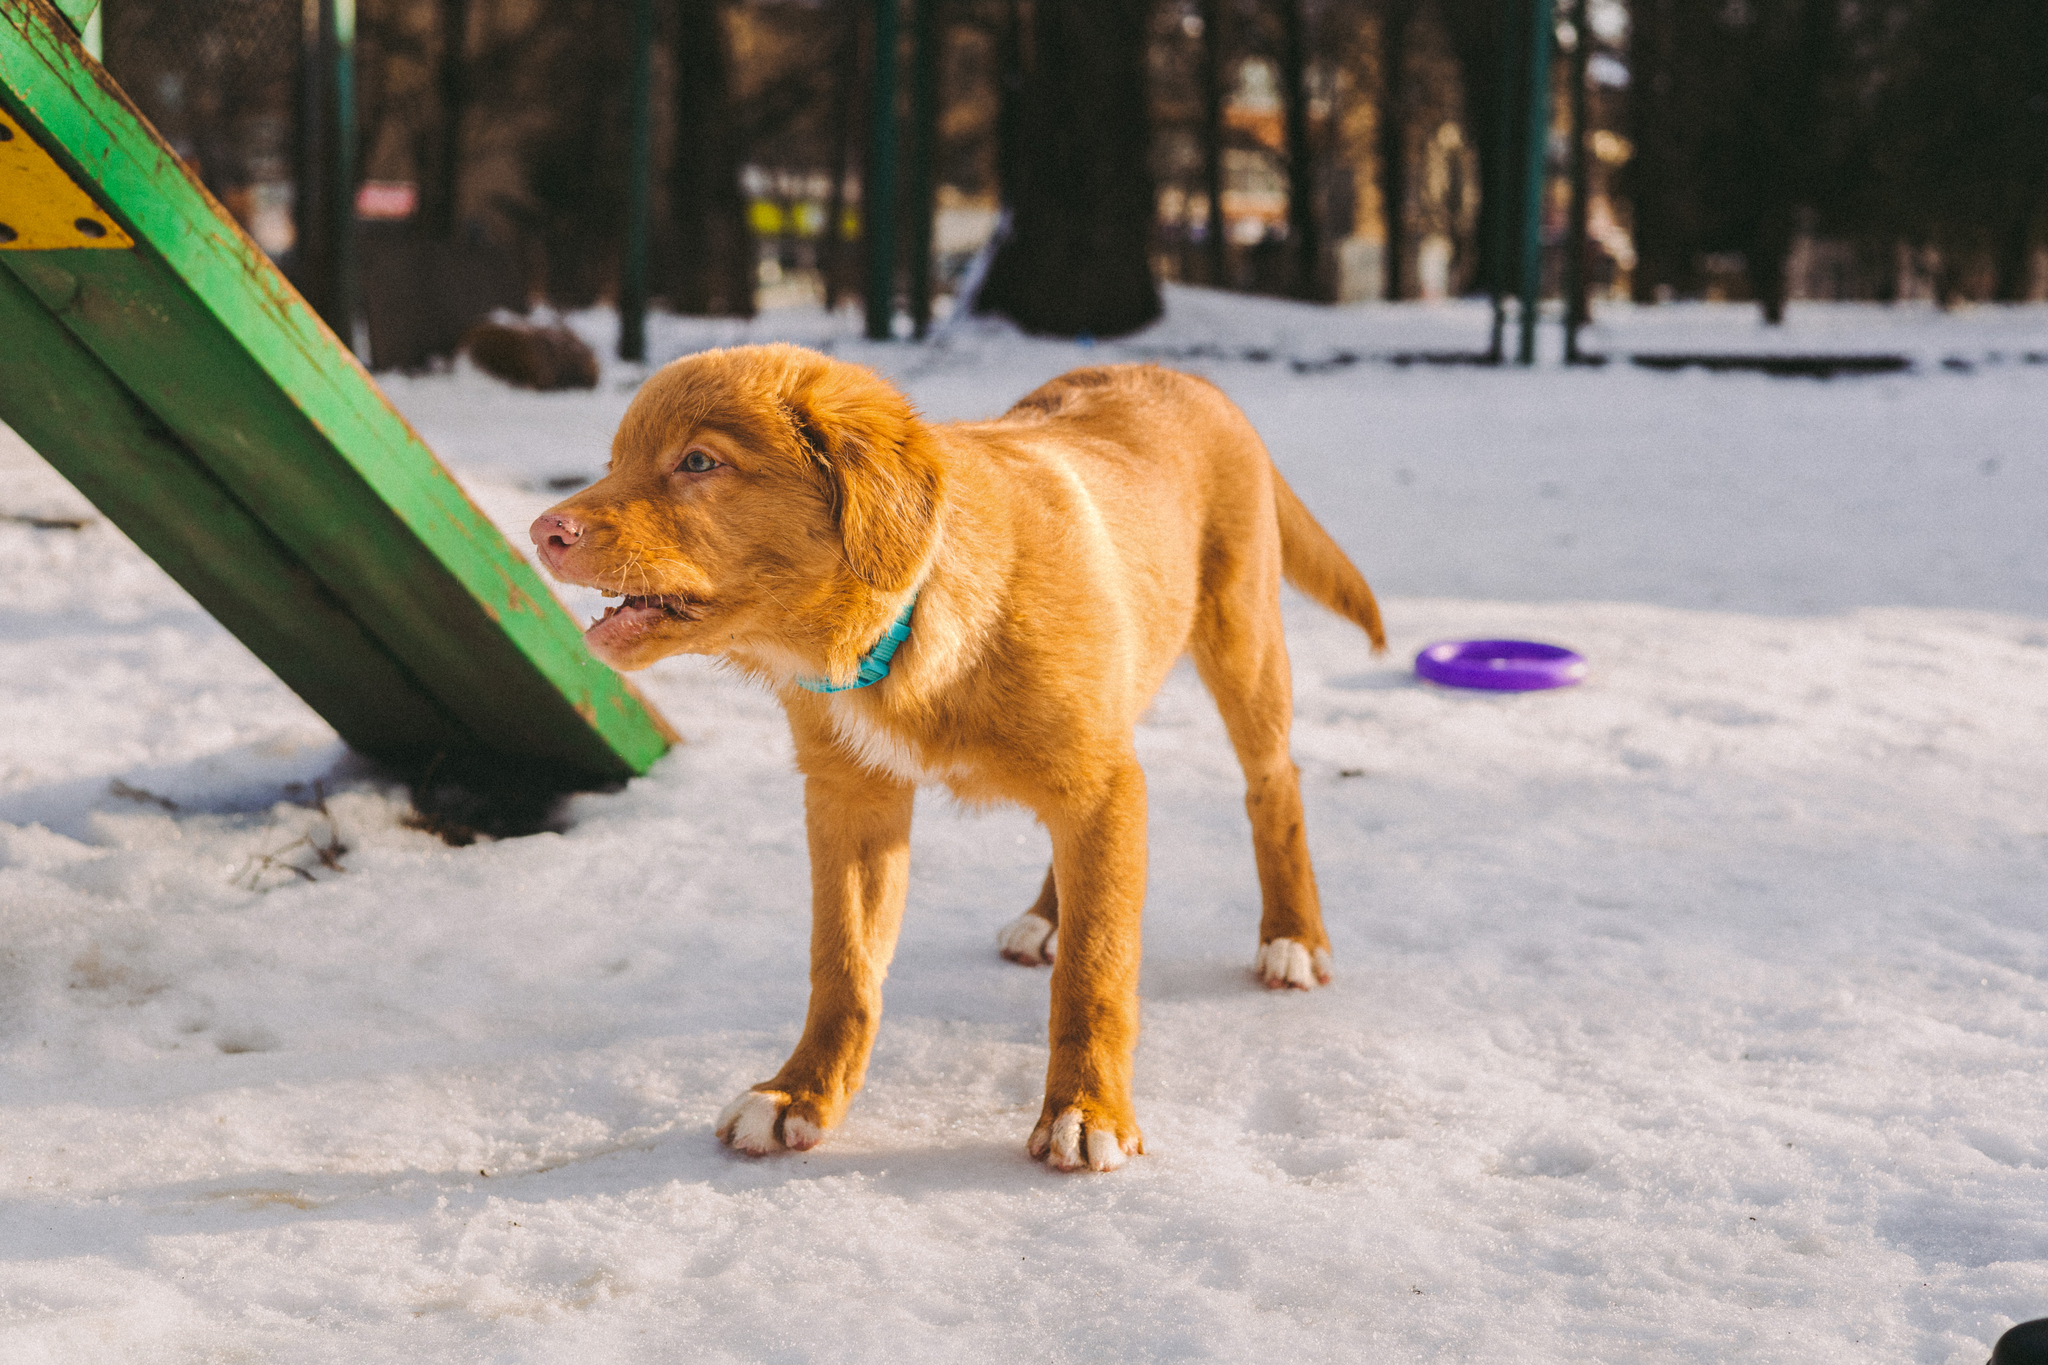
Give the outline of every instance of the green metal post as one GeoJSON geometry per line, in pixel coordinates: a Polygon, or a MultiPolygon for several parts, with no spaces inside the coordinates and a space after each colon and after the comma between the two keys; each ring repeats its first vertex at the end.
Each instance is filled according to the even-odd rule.
{"type": "Polygon", "coordinates": [[[1520,304],[1517,364],[1534,365],[1536,349],[1536,330],[1541,281],[1541,235],[1550,123],[1550,67],[1554,19],[1553,0],[1530,0],[1526,82],[1527,91],[1520,261],[1520,304]]]}
{"type": "Polygon", "coordinates": [[[351,352],[356,351],[357,259],[355,227],[356,157],[356,129],[354,45],[356,0],[322,0],[322,37],[332,84],[330,159],[328,163],[329,187],[326,206],[331,216],[329,226],[333,270],[330,324],[351,352]]]}
{"type": "Polygon", "coordinates": [[[354,170],[355,132],[353,43],[355,0],[306,0],[301,87],[301,200],[297,211],[302,279],[310,303],[344,344],[354,350],[356,263],[354,232],[354,170]]]}
{"type": "Polygon", "coordinates": [[[909,179],[906,255],[907,285],[914,336],[921,341],[927,336],[931,319],[932,254],[935,168],[939,95],[939,50],[943,41],[939,20],[940,0],[914,0],[913,18],[914,52],[912,103],[912,140],[909,179]]]}
{"type": "Polygon", "coordinates": [[[897,0],[875,0],[869,149],[862,191],[861,211],[867,250],[865,334],[871,340],[891,339],[895,296],[895,246],[897,130],[897,0]]]}
{"type": "Polygon", "coordinates": [[[633,0],[633,67],[632,72],[628,223],[619,301],[620,323],[618,354],[622,360],[641,362],[646,359],[645,319],[647,302],[648,232],[651,167],[651,96],[653,28],[653,0],[633,0]]]}

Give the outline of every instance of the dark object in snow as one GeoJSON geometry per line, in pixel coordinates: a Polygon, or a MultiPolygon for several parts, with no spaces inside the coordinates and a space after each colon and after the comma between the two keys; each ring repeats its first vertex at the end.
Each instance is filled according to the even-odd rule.
{"type": "Polygon", "coordinates": [[[2017,1324],[2001,1336],[1995,1345],[1987,1365],[2048,1365],[2048,1317],[2017,1324]]]}
{"type": "Polygon", "coordinates": [[[1485,352],[1469,351],[1404,351],[1389,353],[1384,359],[1394,366],[1404,368],[1418,364],[1442,366],[1474,365],[1479,366],[1497,366],[1502,362],[1485,352]]]}
{"type": "Polygon", "coordinates": [[[405,778],[411,799],[411,809],[400,820],[405,827],[434,835],[451,847],[467,847],[481,838],[493,840],[567,830],[564,793],[530,775],[464,760],[461,756],[441,756],[428,765],[425,770],[405,778]]]}
{"type": "Polygon", "coordinates": [[[1339,350],[1325,357],[1315,359],[1297,358],[1289,360],[1290,368],[1297,374],[1324,373],[1348,367],[1360,359],[1356,353],[1339,350]]]}
{"type": "MultiPolygon", "coordinates": [[[[274,874],[297,877],[309,883],[319,881],[313,870],[297,861],[297,852],[302,848],[310,850],[316,864],[330,872],[341,873],[347,870],[340,860],[352,850],[340,839],[338,824],[327,805],[322,784],[313,783],[314,799],[310,807],[328,824],[325,840],[316,838],[316,831],[311,828],[291,842],[267,853],[258,853],[247,860],[232,880],[232,884],[251,891],[269,891],[281,883],[265,884],[266,878],[274,874]]],[[[222,1043],[224,1053],[269,1050],[260,1046],[232,1047],[222,1043]]]]}
{"type": "Polygon", "coordinates": [[[1638,353],[1629,358],[1639,367],[1665,371],[1699,368],[1715,373],[1734,371],[1754,371],[1780,377],[1805,377],[1826,379],[1841,375],[1889,374],[1912,368],[1911,358],[1896,353],[1790,354],[1696,353],[1638,353]]]}
{"type": "Polygon", "coordinates": [[[462,347],[480,369],[517,387],[546,391],[596,388],[599,376],[597,357],[573,332],[559,324],[548,326],[490,320],[476,324],[464,335],[462,347]]]}
{"type": "Polygon", "coordinates": [[[140,804],[153,805],[166,812],[176,812],[179,807],[176,801],[145,789],[128,784],[118,778],[110,781],[109,790],[111,795],[140,804]]]}
{"type": "Polygon", "coordinates": [[[1482,641],[1443,641],[1428,646],[1417,655],[1415,667],[1418,676],[1441,685],[1492,691],[1526,691],[1573,685],[1583,680],[1587,666],[1583,656],[1560,646],[1525,641],[1486,640],[1482,641]]]}
{"type": "Polygon", "coordinates": [[[81,530],[91,523],[89,519],[12,513],[0,513],[0,521],[46,530],[81,530]]]}

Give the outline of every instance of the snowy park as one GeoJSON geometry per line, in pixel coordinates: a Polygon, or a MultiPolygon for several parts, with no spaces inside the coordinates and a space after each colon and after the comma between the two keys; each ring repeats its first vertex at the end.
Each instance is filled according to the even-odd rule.
{"type": "MultiPolygon", "coordinates": [[[[1044,1083],[1048,973],[1000,960],[994,935],[1036,895],[1048,839],[1027,815],[920,796],[908,915],[868,1084],[824,1147],[752,1160],[714,1140],[719,1109],[779,1065],[803,1023],[810,910],[800,780],[774,696],[689,657],[634,678],[685,741],[623,790],[572,797],[551,832],[455,847],[408,822],[409,801],[12,434],[0,431],[0,1361],[1126,1361],[1903,1362],[1980,1365],[2003,1330],[2048,1310],[2048,310],[1801,303],[1773,330],[1744,305],[1607,306],[1583,340],[1607,365],[1486,368],[1424,360],[1484,343],[1484,305],[1321,307],[1171,286],[1163,321],[1114,343],[1038,340],[977,320],[921,346],[864,341],[852,311],[768,310],[750,322],[650,318],[649,356],[790,339],[881,370],[934,421],[987,416],[1073,366],[1147,360],[1209,377],[1246,410],[1288,480],[1380,593],[1392,648],[1376,659],[1355,627],[1290,597],[1296,756],[1336,963],[1329,989],[1271,994],[1251,974],[1260,905],[1236,759],[1191,667],[1175,671],[1141,727],[1151,847],[1135,1094],[1148,1152],[1111,1175],[1058,1175],[1024,1153],[1044,1083]],[[1518,695],[1445,690],[1412,673],[1429,642],[1493,636],[1562,643],[1591,663],[1580,686],[1518,695]],[[1906,369],[1826,380],[1636,367],[1632,353],[1897,353],[1906,369]]],[[[531,518],[592,477],[645,369],[609,360],[595,392],[520,393],[470,368],[381,380],[483,511],[524,549],[531,518]]],[[[567,320],[608,356],[616,321],[596,310],[567,320]]],[[[562,590],[579,620],[603,609],[595,593],[562,590]]]]}

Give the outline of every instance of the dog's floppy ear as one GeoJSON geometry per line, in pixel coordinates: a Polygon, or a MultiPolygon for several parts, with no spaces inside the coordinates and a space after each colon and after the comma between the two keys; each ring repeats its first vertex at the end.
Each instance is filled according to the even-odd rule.
{"type": "Polygon", "coordinates": [[[907,401],[888,383],[851,365],[831,364],[786,400],[796,433],[820,468],[840,529],[847,566],[859,581],[880,594],[898,594],[911,587],[931,548],[944,491],[944,478],[936,444],[907,401]]]}

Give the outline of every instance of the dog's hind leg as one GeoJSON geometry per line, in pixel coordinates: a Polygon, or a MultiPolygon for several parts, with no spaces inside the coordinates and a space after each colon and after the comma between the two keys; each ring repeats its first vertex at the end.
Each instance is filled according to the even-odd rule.
{"type": "Polygon", "coordinates": [[[1053,868],[1049,866],[1038,898],[1028,911],[1003,927],[997,935],[1002,958],[1022,965],[1037,966],[1053,962],[1056,956],[1058,917],[1058,898],[1053,868]]]}
{"type": "Polygon", "coordinates": [[[1262,899],[1260,945],[1254,969],[1269,988],[1311,989],[1330,980],[1330,953],[1307,844],[1298,773],[1289,750],[1292,710],[1291,674],[1282,631],[1277,545],[1254,546],[1230,565],[1225,581],[1206,584],[1190,646],[1199,673],[1218,705],[1246,780],[1246,797],[1262,899]]]}

